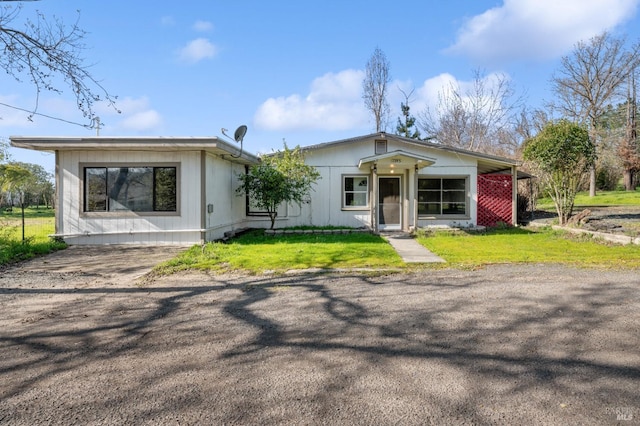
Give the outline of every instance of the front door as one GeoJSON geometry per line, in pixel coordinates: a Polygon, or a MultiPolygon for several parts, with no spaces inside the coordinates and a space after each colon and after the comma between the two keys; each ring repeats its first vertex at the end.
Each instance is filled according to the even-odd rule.
{"type": "Polygon", "coordinates": [[[378,225],[379,230],[401,230],[402,205],[401,202],[401,178],[399,177],[378,177],[378,225]]]}

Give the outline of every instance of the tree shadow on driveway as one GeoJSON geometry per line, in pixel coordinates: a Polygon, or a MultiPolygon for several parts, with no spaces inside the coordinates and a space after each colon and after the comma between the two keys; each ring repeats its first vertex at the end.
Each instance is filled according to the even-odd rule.
{"type": "Polygon", "coordinates": [[[426,274],[369,277],[358,275],[309,275],[274,277],[211,277],[195,274],[165,278],[147,287],[63,288],[0,287],[2,304],[0,349],[4,355],[0,363],[0,419],[18,423],[43,423],[47,418],[65,422],[165,422],[178,418],[187,423],[392,423],[416,424],[467,421],[473,423],[610,423],[621,409],[639,412],[640,358],[638,352],[640,321],[638,283],[634,273],[597,273],[558,267],[550,281],[532,266],[519,269],[492,268],[482,271],[437,270],[426,274]]]}

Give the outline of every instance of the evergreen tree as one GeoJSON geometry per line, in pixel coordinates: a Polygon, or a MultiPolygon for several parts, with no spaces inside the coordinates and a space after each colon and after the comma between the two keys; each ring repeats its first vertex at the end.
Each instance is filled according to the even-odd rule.
{"type": "Polygon", "coordinates": [[[421,136],[420,132],[415,125],[417,119],[410,114],[410,106],[406,103],[401,102],[401,109],[404,120],[400,117],[398,117],[396,129],[396,134],[402,136],[409,138],[421,140],[421,136]]]}

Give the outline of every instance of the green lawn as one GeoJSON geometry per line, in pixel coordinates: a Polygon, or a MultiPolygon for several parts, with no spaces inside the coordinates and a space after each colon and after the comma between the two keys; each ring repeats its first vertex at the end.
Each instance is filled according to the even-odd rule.
{"type": "Polygon", "coordinates": [[[498,263],[560,263],[583,267],[620,268],[640,268],[640,245],[630,245],[626,246],[607,244],[587,236],[577,236],[545,228],[529,229],[525,228],[492,229],[484,233],[444,232],[427,233],[427,236],[418,237],[418,242],[446,260],[450,266],[474,267],[498,263]]]}
{"type": "Polygon", "coordinates": [[[259,274],[268,271],[279,273],[289,270],[316,268],[370,268],[376,270],[402,270],[411,271],[420,269],[450,267],[473,268],[496,263],[559,263],[581,267],[616,268],[640,268],[640,246],[615,246],[547,229],[535,229],[511,228],[477,233],[453,232],[440,231],[418,236],[417,241],[446,260],[447,264],[404,264],[394,250],[382,237],[370,234],[298,235],[264,236],[262,231],[254,231],[226,243],[209,243],[203,246],[195,246],[179,256],[157,267],[154,271],[159,274],[167,274],[190,269],[208,270],[216,273],[235,272],[259,274]]]}
{"type": "Polygon", "coordinates": [[[14,208],[12,212],[8,212],[4,209],[0,211],[0,265],[28,259],[40,254],[45,254],[66,247],[66,244],[52,240],[49,236],[55,232],[54,218],[55,214],[54,210],[41,207],[39,209],[31,208],[25,209],[25,242],[22,241],[22,225],[21,212],[20,208],[14,208]]]}
{"type": "MultiPolygon", "coordinates": [[[[323,269],[329,268],[389,270],[403,269],[408,271],[424,268],[455,267],[471,268],[496,263],[561,263],[584,267],[619,268],[640,268],[640,245],[622,246],[604,244],[584,236],[578,237],[547,229],[512,228],[508,229],[490,230],[484,233],[446,232],[432,232],[418,237],[417,241],[446,260],[447,264],[417,265],[406,265],[388,243],[379,236],[368,234],[299,234],[275,236],[265,236],[262,230],[253,231],[234,239],[228,243],[210,243],[193,247],[181,255],[157,267],[156,272],[162,274],[191,269],[209,270],[217,273],[238,271],[257,274],[269,271],[280,273],[289,270],[314,268],[323,269]]],[[[21,238],[19,211],[0,215],[0,265],[28,258],[66,247],[63,243],[52,241],[46,236],[54,232],[54,211],[45,209],[29,209],[26,213],[28,242],[23,245],[21,238]]],[[[637,191],[633,193],[616,192],[612,195],[619,205],[621,199],[632,200],[640,195],[637,191]]],[[[607,193],[601,193],[603,199],[608,200],[607,193]]]]}
{"type": "Polygon", "coordinates": [[[281,272],[296,269],[319,268],[369,268],[380,269],[399,268],[403,266],[402,260],[388,243],[381,237],[367,233],[341,234],[298,234],[274,236],[265,236],[262,230],[257,230],[234,239],[228,243],[209,243],[203,246],[195,246],[179,256],[157,267],[156,273],[169,273],[187,269],[202,269],[220,272],[240,271],[254,273],[262,273],[266,271],[281,272]]]}
{"type": "MultiPolygon", "coordinates": [[[[590,197],[588,192],[581,192],[577,194],[575,201],[575,207],[614,206],[625,206],[629,205],[640,206],[640,188],[635,191],[598,191],[595,197],[590,197]]],[[[542,198],[538,200],[538,208],[547,210],[548,209],[555,209],[554,204],[550,198],[542,198]]]]}
{"type": "MultiPolygon", "coordinates": [[[[37,241],[47,241],[50,235],[55,232],[55,210],[42,207],[38,208],[25,208],[25,237],[37,241]]],[[[21,240],[22,236],[22,220],[20,208],[13,208],[13,212],[0,211],[0,236],[14,240],[21,240]]]]}

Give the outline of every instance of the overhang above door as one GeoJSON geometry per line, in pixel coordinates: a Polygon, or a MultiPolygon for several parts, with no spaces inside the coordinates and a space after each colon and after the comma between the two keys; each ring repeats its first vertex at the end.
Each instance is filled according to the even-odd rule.
{"type": "Polygon", "coordinates": [[[400,150],[394,151],[363,158],[359,160],[358,168],[362,170],[366,170],[377,169],[377,173],[390,173],[394,170],[405,170],[425,167],[433,164],[437,161],[432,158],[400,150]]]}

